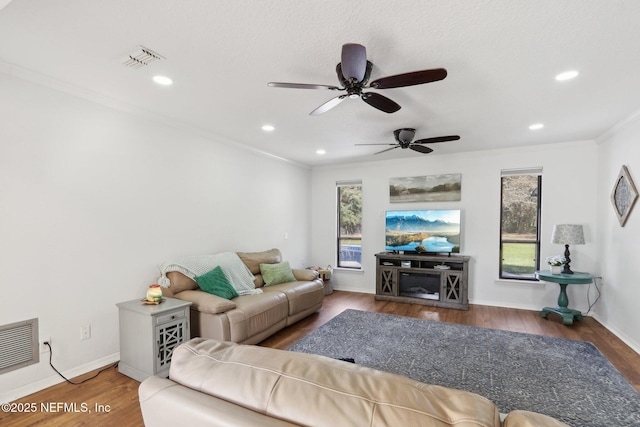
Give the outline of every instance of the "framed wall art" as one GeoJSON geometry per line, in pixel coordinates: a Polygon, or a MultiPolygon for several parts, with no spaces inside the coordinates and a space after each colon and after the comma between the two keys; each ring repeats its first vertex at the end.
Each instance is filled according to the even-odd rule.
{"type": "Polygon", "coordinates": [[[414,177],[390,178],[389,190],[391,203],[414,202],[461,201],[461,174],[442,174],[440,175],[434,175],[414,177]]]}
{"type": "Polygon", "coordinates": [[[614,185],[611,195],[611,201],[620,224],[623,228],[638,197],[638,193],[627,168],[623,165],[614,185]]]}

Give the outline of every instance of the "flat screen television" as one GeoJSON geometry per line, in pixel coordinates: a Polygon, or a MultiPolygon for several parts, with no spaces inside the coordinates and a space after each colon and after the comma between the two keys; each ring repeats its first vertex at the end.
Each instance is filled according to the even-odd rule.
{"type": "Polygon", "coordinates": [[[461,210],[396,210],[386,211],[385,228],[385,251],[404,251],[434,253],[459,253],[461,232],[460,219],[461,210]],[[418,246],[424,247],[418,250],[418,246]]]}

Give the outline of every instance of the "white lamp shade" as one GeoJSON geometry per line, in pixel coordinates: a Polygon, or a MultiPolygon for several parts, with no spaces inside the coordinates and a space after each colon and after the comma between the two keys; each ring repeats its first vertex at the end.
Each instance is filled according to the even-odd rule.
{"type": "Polygon", "coordinates": [[[583,229],[583,225],[567,224],[558,224],[554,226],[552,234],[552,243],[557,244],[585,244],[583,229]]]}

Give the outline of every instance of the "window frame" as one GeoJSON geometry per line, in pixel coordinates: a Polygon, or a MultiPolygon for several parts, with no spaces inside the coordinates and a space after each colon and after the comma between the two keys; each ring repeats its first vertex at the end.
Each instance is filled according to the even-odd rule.
{"type": "Polygon", "coordinates": [[[530,275],[518,275],[512,274],[508,275],[504,275],[503,262],[504,243],[527,244],[535,244],[535,250],[534,271],[540,270],[541,237],[542,205],[542,168],[531,168],[520,170],[502,170],[500,178],[500,211],[499,234],[499,247],[498,276],[500,280],[511,280],[525,282],[538,282],[539,280],[535,277],[535,273],[530,275]],[[537,177],[536,224],[536,235],[535,240],[507,239],[503,239],[503,229],[504,195],[504,179],[510,177],[523,175],[533,175],[537,177]]]}
{"type": "Polygon", "coordinates": [[[362,202],[360,208],[360,238],[357,239],[352,236],[348,236],[346,237],[342,235],[341,224],[341,202],[340,204],[341,196],[341,189],[344,187],[360,187],[361,201],[362,201],[362,180],[355,180],[351,181],[336,182],[336,243],[335,252],[336,268],[351,270],[362,270],[362,210],[362,202]],[[342,254],[343,253],[341,241],[346,239],[353,240],[359,240],[360,243],[360,260],[357,265],[343,265],[342,254]]]}

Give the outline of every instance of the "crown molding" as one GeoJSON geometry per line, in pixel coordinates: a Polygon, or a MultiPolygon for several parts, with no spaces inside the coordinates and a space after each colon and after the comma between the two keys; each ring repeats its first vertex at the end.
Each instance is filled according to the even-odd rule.
{"type": "Polygon", "coordinates": [[[61,92],[105,106],[109,108],[172,127],[186,133],[195,135],[251,152],[258,155],[280,161],[307,170],[312,168],[308,165],[296,162],[227,138],[214,133],[156,113],[151,112],[98,92],[44,75],[38,72],[0,60],[0,73],[4,74],[61,92]]]}
{"type": "Polygon", "coordinates": [[[605,142],[624,128],[640,119],[640,109],[615,124],[608,129],[596,138],[595,139],[596,143],[599,144],[605,142]]]}

